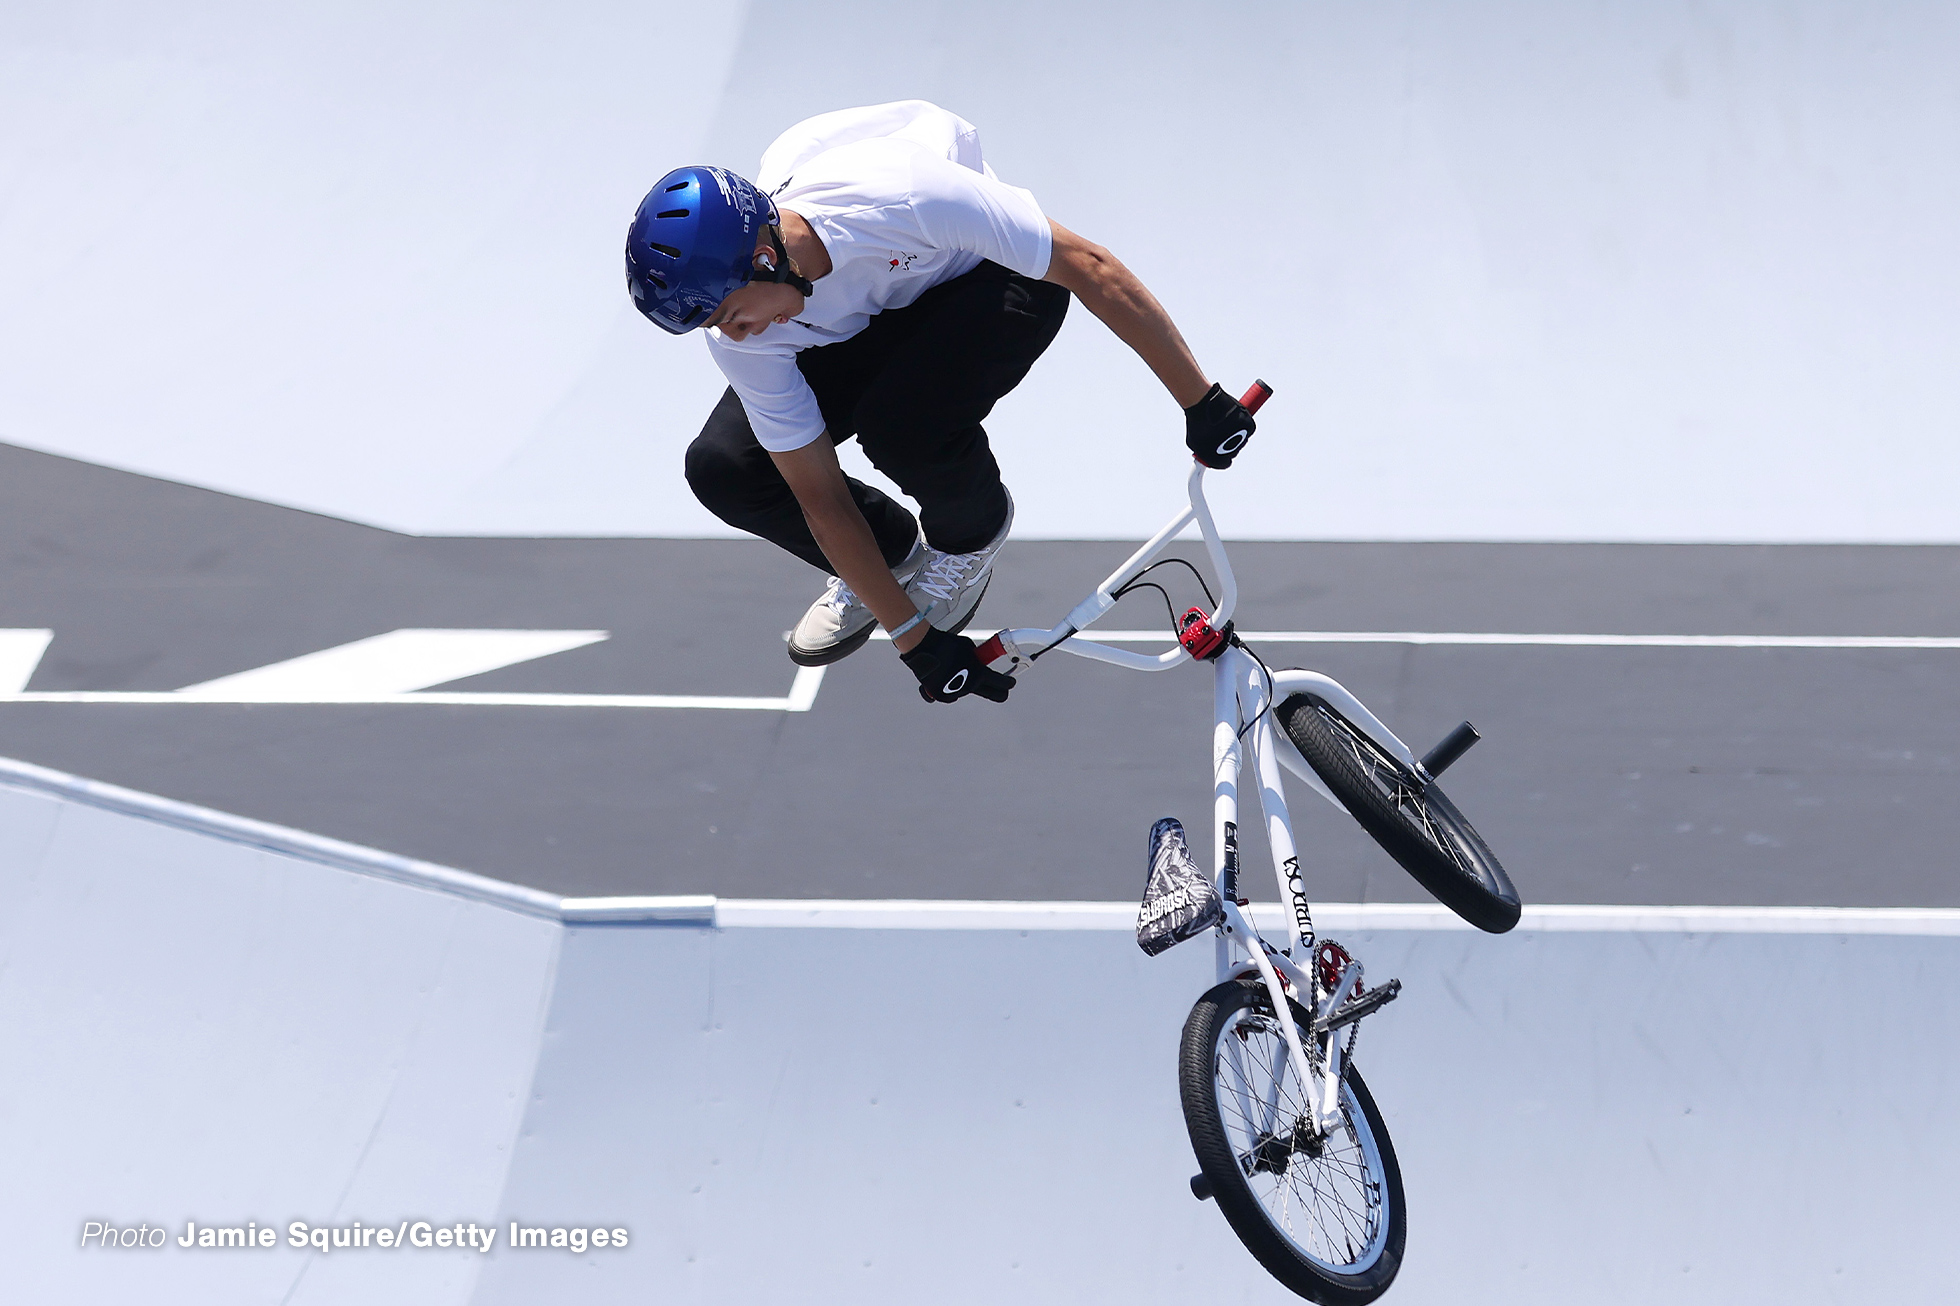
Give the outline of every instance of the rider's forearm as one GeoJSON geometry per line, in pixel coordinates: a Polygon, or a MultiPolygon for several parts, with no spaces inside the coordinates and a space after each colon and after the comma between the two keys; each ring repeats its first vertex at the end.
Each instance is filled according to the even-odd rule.
{"type": "MultiPolygon", "coordinates": [[[[815,504],[802,503],[804,514],[817,543],[837,573],[861,599],[888,632],[915,616],[917,607],[894,578],[863,515],[848,494],[840,502],[827,498],[815,504]]],[[[895,640],[900,652],[907,651],[924,636],[923,623],[895,640]]]]}
{"type": "Polygon", "coordinates": [[[1095,283],[1100,293],[1094,296],[1081,296],[1085,306],[1140,356],[1182,408],[1199,402],[1210,384],[1180,332],[1152,293],[1120,262],[1110,255],[1105,274],[1095,283]]]}
{"type": "MultiPolygon", "coordinates": [[[[872,532],[850,492],[827,435],[807,447],[773,457],[791,487],[819,548],[833,569],[860,598],[886,630],[892,630],[910,620],[918,611],[886,564],[872,532]]],[[[924,635],[923,622],[894,640],[900,652],[910,651],[924,635]]]]}
{"type": "Polygon", "coordinates": [[[1161,304],[1128,267],[1107,250],[1054,223],[1056,238],[1052,265],[1045,279],[1064,285],[1146,363],[1182,408],[1198,403],[1210,385],[1188,345],[1161,304]]]}

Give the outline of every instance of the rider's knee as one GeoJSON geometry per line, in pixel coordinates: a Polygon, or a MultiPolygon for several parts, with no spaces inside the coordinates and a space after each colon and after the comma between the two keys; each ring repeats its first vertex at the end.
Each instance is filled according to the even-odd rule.
{"type": "Polygon", "coordinates": [[[712,511],[742,506],[752,495],[741,459],[705,432],[690,444],[684,458],[684,475],[697,500],[712,511]]]}

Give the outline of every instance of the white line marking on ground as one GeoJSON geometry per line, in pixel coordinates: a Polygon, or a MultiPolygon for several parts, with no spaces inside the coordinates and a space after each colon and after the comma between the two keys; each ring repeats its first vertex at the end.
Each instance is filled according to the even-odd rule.
{"type": "Polygon", "coordinates": [[[0,693],[17,693],[24,689],[31,679],[52,637],[52,631],[44,629],[0,629],[0,693]]]}
{"type": "Polygon", "coordinates": [[[260,697],[220,697],[209,694],[190,696],[175,692],[53,691],[0,695],[0,703],[128,704],[175,705],[395,705],[503,707],[660,708],[807,712],[814,701],[817,678],[801,700],[795,696],[771,697],[549,693],[418,692],[357,698],[307,699],[272,699],[260,697]]]}
{"type": "Polygon", "coordinates": [[[407,629],[389,632],[176,690],[184,698],[239,703],[310,703],[376,701],[421,690],[603,641],[609,636],[607,631],[407,629]]]}
{"type": "MultiPolygon", "coordinates": [[[[417,686],[444,683],[606,639],[608,632],[402,630],[174,691],[7,691],[29,680],[52,634],[35,630],[0,630],[0,703],[133,704],[298,704],[644,708],[809,712],[823,682],[824,668],[799,668],[785,697],[555,693],[431,692],[417,686]]],[[[1715,635],[1647,635],[1463,632],[1243,631],[1247,642],[1491,646],[1960,650],[1960,637],[1715,635]]],[[[1169,635],[1158,631],[1091,629],[1084,637],[1106,643],[1170,643],[1169,635]]],[[[995,632],[980,628],[967,633],[981,640],[995,632]]]]}
{"type": "MultiPolygon", "coordinates": [[[[1491,645],[1504,646],[1837,649],[1960,649],[1960,637],[1715,635],[1630,635],[1608,634],[1330,631],[1246,631],[1237,632],[1247,642],[1343,644],[1491,645]]],[[[1084,639],[1110,643],[1161,643],[1167,647],[1174,641],[1166,631],[1091,629],[1082,633],[1084,639]]],[[[976,629],[965,632],[977,641],[993,635],[995,630],[976,629]]],[[[889,640],[889,635],[880,630],[873,638],[889,640]]]]}
{"type": "Polygon", "coordinates": [[[825,667],[800,667],[793,681],[784,710],[795,712],[807,712],[812,708],[824,678],[825,667]]]}
{"type": "Polygon", "coordinates": [[[174,691],[27,691],[23,689],[50,637],[46,631],[0,631],[0,687],[12,686],[11,692],[0,692],[0,703],[135,704],[423,705],[493,707],[648,708],[809,712],[824,679],[824,668],[800,668],[786,697],[618,694],[428,691],[421,686],[445,683],[608,639],[608,632],[404,629],[174,691]]]}

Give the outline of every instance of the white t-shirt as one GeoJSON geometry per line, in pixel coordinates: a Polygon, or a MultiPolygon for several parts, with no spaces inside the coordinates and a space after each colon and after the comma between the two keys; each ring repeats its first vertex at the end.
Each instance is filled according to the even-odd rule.
{"type": "Polygon", "coordinates": [[[848,339],[864,329],[874,313],[911,304],[927,290],[991,260],[1031,278],[1045,275],[1052,253],[1052,229],[1030,192],[1001,183],[983,161],[976,128],[956,116],[922,100],[826,113],[791,127],[765,151],[756,182],[778,205],[807,219],[833,261],[796,319],[738,343],[712,328],[707,334],[709,350],[741,400],[757,438],[766,450],[785,452],[812,443],[825,429],[817,401],[794,362],[797,351],[848,339]]]}

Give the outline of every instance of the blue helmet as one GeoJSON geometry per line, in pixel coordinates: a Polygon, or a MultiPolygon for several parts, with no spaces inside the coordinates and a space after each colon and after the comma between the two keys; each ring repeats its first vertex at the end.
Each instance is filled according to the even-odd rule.
{"type": "Polygon", "coordinates": [[[773,202],[746,179],[716,166],[687,166],[666,174],[642,201],[630,227],[626,244],[627,285],[641,313],[673,335],[686,333],[705,320],[728,294],[753,278],[754,252],[761,229],[779,220],[773,202]]]}

